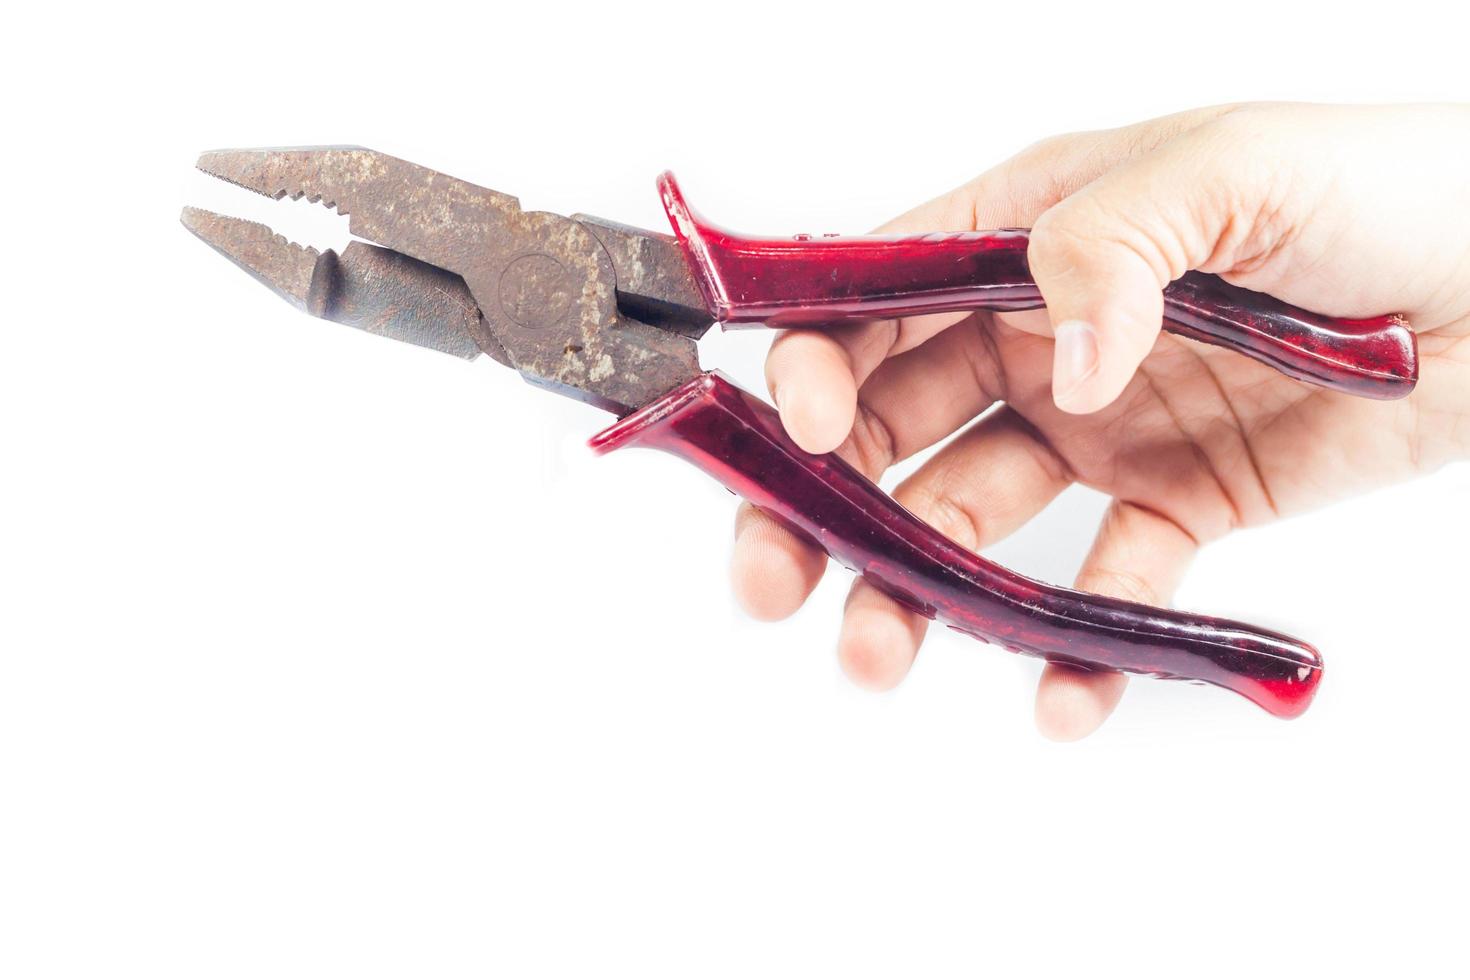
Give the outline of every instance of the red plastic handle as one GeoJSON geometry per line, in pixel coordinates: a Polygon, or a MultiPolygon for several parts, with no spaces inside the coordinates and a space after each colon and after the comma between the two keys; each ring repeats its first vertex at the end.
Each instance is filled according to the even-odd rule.
{"type": "Polygon", "coordinates": [[[590,443],[601,454],[626,445],[661,449],[689,461],[823,548],[827,553],[906,605],[959,631],[1015,651],[1088,668],[1104,668],[1208,682],[1239,693],[1278,717],[1291,718],[1306,710],[1322,674],[1321,658],[1311,646],[1288,636],[1239,623],[1151,607],[1050,586],[1022,577],[966,550],[915,517],[839,457],[806,454],[787,437],[774,409],[715,373],[705,373],[597,434],[590,443]]]}
{"type": "MultiPolygon", "coordinates": [[[[1034,309],[1044,305],[1027,264],[1028,231],[1011,230],[905,236],[799,236],[787,239],[746,237],[709,224],[688,206],[671,173],[658,178],[662,201],[712,314],[724,323],[765,323],[777,327],[826,325],[844,321],[946,311],[1034,309]]],[[[1213,275],[1190,272],[1164,289],[1166,330],[1234,350],[1268,364],[1294,378],[1363,397],[1386,399],[1405,397],[1418,381],[1416,335],[1399,316],[1355,320],[1332,318],[1296,308],[1267,295],[1236,287],[1213,275]]]]}

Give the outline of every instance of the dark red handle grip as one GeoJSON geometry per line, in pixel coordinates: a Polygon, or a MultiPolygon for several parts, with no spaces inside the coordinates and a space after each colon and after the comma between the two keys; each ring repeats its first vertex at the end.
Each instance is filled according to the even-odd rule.
{"type": "Polygon", "coordinates": [[[686,459],[823,548],[830,555],[906,605],[957,630],[1015,651],[1088,668],[1104,668],[1208,682],[1235,691],[1279,717],[1295,717],[1307,708],[1322,674],[1321,658],[1311,646],[1287,636],[1248,625],[1075,592],[1029,580],[968,551],[925,524],[836,455],[814,456],[799,449],[787,436],[774,409],[717,374],[707,372],[596,435],[590,445],[601,454],[626,445],[660,449],[686,459]]]}
{"type": "MultiPolygon", "coordinates": [[[[779,327],[828,325],[845,321],[947,311],[1036,309],[1044,304],[1027,265],[1028,231],[1012,230],[906,236],[800,236],[785,239],[742,236],[709,224],[690,208],[670,173],[659,177],[660,195],[712,314],[725,324],[764,323],[779,327]]],[[[1401,318],[1339,319],[1308,312],[1266,295],[1228,284],[1217,276],[1192,271],[1164,289],[1166,330],[1234,350],[1268,364],[1294,378],[1360,396],[1383,399],[1403,397],[1413,390],[1418,372],[1415,334],[1401,318]]]]}

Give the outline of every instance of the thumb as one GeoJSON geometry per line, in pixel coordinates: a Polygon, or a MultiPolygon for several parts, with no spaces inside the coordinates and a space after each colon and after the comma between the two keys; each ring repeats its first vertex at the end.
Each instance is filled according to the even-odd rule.
{"type": "Polygon", "coordinates": [[[1045,211],[1033,225],[1028,254],[1031,271],[1046,303],[1055,336],[1052,397],[1061,410],[1081,414],[1097,411],[1118,398],[1153,345],[1162,327],[1164,285],[1210,258],[1228,215],[1210,199],[1241,198],[1239,194],[1221,194],[1221,181],[1208,178],[1200,161],[1179,159],[1193,150],[1177,142],[1111,172],[1045,211]]]}

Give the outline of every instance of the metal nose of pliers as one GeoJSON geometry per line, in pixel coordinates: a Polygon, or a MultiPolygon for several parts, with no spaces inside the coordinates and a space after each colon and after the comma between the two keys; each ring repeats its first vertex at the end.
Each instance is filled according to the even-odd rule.
{"type": "MultiPolygon", "coordinates": [[[[186,206],[180,220],[189,231],[293,306],[314,316],[394,339],[472,360],[483,351],[476,340],[481,314],[461,277],[398,252],[359,241],[351,242],[341,254],[292,243],[263,224],[186,206]]],[[[492,346],[491,355],[506,363],[504,351],[492,346]]]]}
{"type": "Polygon", "coordinates": [[[649,266],[685,268],[675,243],[610,224],[521,209],[517,199],[363,147],[326,147],[220,150],[203,153],[196,166],[213,176],[271,198],[305,199],[345,213],[356,241],[339,256],[292,245],[263,226],[189,209],[183,219],[189,229],[293,304],[313,314],[464,357],[483,352],[520,372],[525,379],[624,415],[699,373],[694,326],[684,300],[693,288],[669,293],[669,277],[648,274],[649,266]],[[674,260],[649,264],[650,249],[674,260]],[[642,316],[666,318],[668,323],[646,323],[642,316]],[[642,305],[624,311],[623,299],[642,305]]]}

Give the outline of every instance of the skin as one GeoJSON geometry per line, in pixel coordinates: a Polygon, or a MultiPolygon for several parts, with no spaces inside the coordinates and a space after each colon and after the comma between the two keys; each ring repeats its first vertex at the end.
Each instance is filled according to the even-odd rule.
{"type": "MultiPolygon", "coordinates": [[[[874,480],[896,461],[960,433],[894,492],[901,504],[971,550],[990,546],[1025,524],[1074,481],[1113,497],[1075,586],[1083,590],[1166,606],[1199,546],[1229,533],[1470,458],[1470,177],[1470,106],[1359,107],[1262,104],[1206,108],[1112,130],[1051,138],[880,229],[892,233],[1031,226],[1029,260],[1048,310],[1018,314],[945,314],[850,326],[836,332],[790,331],[777,338],[767,361],[767,380],[787,431],[808,452],[838,451],[874,480]],[[1375,403],[1306,386],[1237,354],[1160,333],[1163,285],[1195,268],[1308,309],[1347,317],[1403,312],[1420,337],[1421,381],[1408,400],[1375,403]]],[[[736,595],[753,617],[776,620],[795,612],[817,584],[827,558],[753,507],[740,507],[731,575],[736,595]]],[[[854,682],[879,691],[899,683],[916,657],[928,623],[857,579],[846,606],[838,644],[839,661],[854,682]]],[[[1040,732],[1059,741],[1081,738],[1102,724],[1124,692],[1124,675],[1047,665],[1035,701],[1040,732]]]]}

